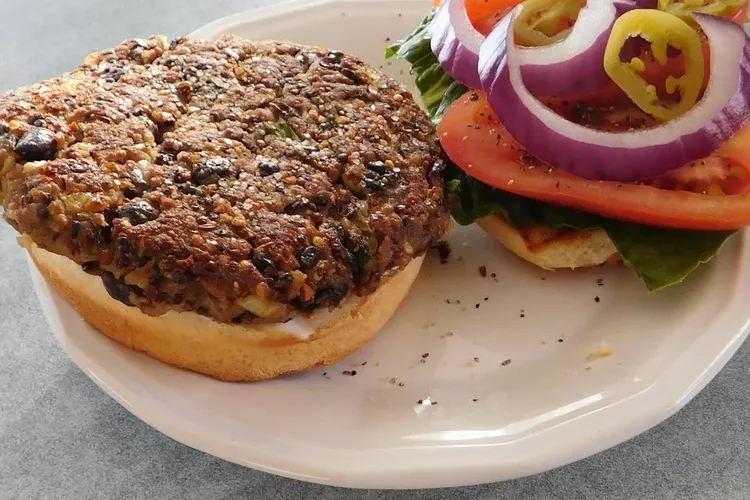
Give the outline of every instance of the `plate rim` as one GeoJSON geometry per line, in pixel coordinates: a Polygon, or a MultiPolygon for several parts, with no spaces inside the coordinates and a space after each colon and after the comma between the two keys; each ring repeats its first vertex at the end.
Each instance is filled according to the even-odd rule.
{"type": "MultiPolygon", "coordinates": [[[[670,417],[682,408],[711,381],[736,351],[748,335],[748,321],[711,359],[684,389],[671,389],[669,373],[678,369],[679,357],[667,372],[662,372],[652,385],[629,398],[615,401],[610,405],[512,443],[468,446],[439,446],[409,449],[422,457],[400,458],[397,467],[382,469],[383,459],[367,460],[367,465],[380,464],[381,468],[345,467],[353,463],[361,464],[362,455],[350,450],[338,450],[341,459],[328,463],[323,459],[314,464],[296,458],[296,454],[275,454],[246,447],[239,448],[203,438],[198,430],[176,423],[163,412],[152,410],[148,398],[133,390],[103,369],[96,369],[101,365],[76,344],[58,321],[55,299],[69,307],[46,283],[28,255],[27,262],[35,291],[40,301],[45,318],[57,341],[72,360],[93,382],[128,411],[155,430],[187,446],[231,462],[264,472],[304,481],[334,486],[365,489],[405,489],[467,486],[513,479],[543,472],[578,461],[617,445],[652,428],[670,417]],[[626,424],[608,424],[589,433],[569,433],[576,436],[578,448],[570,448],[563,459],[556,453],[535,454],[533,461],[493,459],[493,454],[484,452],[500,446],[514,446],[528,439],[542,439],[559,428],[565,428],[578,421],[584,422],[597,413],[608,413],[612,411],[628,411],[631,416],[626,424]],[[419,459],[429,457],[425,450],[438,451],[441,461],[419,459]],[[628,407],[641,408],[636,412],[630,411],[628,407]],[[403,463],[412,464],[411,468],[404,468],[403,463]],[[646,397],[652,403],[642,404],[646,397]],[[580,436],[588,443],[582,446],[580,436]]],[[[750,232],[743,231],[742,244],[744,250],[750,241],[750,232]]],[[[689,348],[679,358],[688,357],[689,348]]],[[[696,366],[693,359],[687,366],[696,366]]],[[[106,342],[115,342],[103,337],[106,342]]]]}
{"type": "MultiPolygon", "coordinates": [[[[699,370],[695,368],[695,360],[687,354],[701,350],[695,345],[707,337],[705,333],[677,357],[667,370],[661,372],[650,386],[629,398],[615,401],[609,405],[512,443],[499,444],[451,446],[447,445],[422,448],[406,448],[415,456],[407,460],[400,458],[397,471],[383,468],[383,457],[364,464],[351,459],[363,459],[353,450],[328,451],[330,456],[339,455],[339,459],[329,462],[323,460],[313,463],[295,458],[295,454],[258,450],[245,447],[238,449],[199,436],[187,426],[178,425],[148,407],[145,396],[131,390],[103,370],[95,370],[97,363],[72,341],[63,327],[55,306],[55,292],[50,289],[29,257],[26,256],[33,284],[48,324],[60,345],[77,366],[105,392],[138,418],[158,431],[181,443],[225,460],[266,472],[309,482],[357,488],[416,488],[460,486],[492,482],[535,474],[577,461],[617,445],[646,431],[670,417],[682,408],[710,382],[737,350],[747,336],[750,326],[750,319],[725,342],[714,344],[721,349],[703,350],[699,370]],[[543,435],[590,420],[598,413],[614,411],[627,411],[630,417],[627,423],[594,426],[594,432],[584,435],[584,445],[578,433],[578,446],[567,451],[564,459],[553,453],[535,454],[533,463],[526,457],[510,462],[505,456],[493,455],[487,451],[498,446],[512,446],[522,441],[544,439],[543,435]],[[423,452],[437,449],[442,455],[451,454],[438,461],[423,452]],[[686,369],[679,378],[690,382],[676,384],[672,373],[681,368],[686,369]]],[[[226,16],[195,30],[191,35],[209,38],[248,22],[329,4],[345,4],[387,3],[382,0],[291,0],[226,16]]],[[[750,232],[742,231],[736,237],[741,239],[738,255],[746,255],[750,246],[750,232]]],[[[743,287],[746,293],[734,292],[728,308],[734,308],[742,296],[750,296],[750,283],[743,287]]],[[[427,4],[426,0],[402,0],[398,4],[427,4]]],[[[722,316],[718,316],[711,325],[712,331],[720,327],[722,316]]]]}

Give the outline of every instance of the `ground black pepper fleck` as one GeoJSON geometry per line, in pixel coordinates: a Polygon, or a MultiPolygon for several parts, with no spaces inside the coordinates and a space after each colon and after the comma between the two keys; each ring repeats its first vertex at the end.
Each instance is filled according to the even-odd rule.
{"type": "Polygon", "coordinates": [[[480,400],[477,398],[473,398],[472,400],[473,402],[477,402],[480,400]]]}
{"type": "Polygon", "coordinates": [[[420,359],[419,361],[421,364],[425,364],[426,362],[426,360],[424,359],[420,359]]]}
{"type": "Polygon", "coordinates": [[[558,340],[559,343],[563,343],[564,341],[564,339],[560,338],[558,340]]]}
{"type": "Polygon", "coordinates": [[[480,307],[480,303],[476,303],[475,306],[476,309],[479,309],[480,307]]]}
{"type": "Polygon", "coordinates": [[[488,301],[489,299],[489,297],[485,297],[484,300],[484,301],[488,301]]]}
{"type": "Polygon", "coordinates": [[[525,314],[523,313],[521,313],[520,316],[520,318],[525,318],[525,314]]]}
{"type": "Polygon", "coordinates": [[[357,375],[357,371],[355,370],[350,370],[352,371],[346,370],[341,373],[344,375],[353,376],[357,375]]]}
{"type": "Polygon", "coordinates": [[[597,285],[600,286],[604,286],[604,283],[602,278],[599,278],[597,281],[597,285]]]}
{"type": "Polygon", "coordinates": [[[600,301],[600,297],[596,296],[594,299],[596,303],[599,303],[600,301]]]}
{"type": "Polygon", "coordinates": [[[423,353],[422,356],[422,358],[426,358],[429,357],[429,353],[423,353]]]}
{"type": "Polygon", "coordinates": [[[398,385],[400,387],[404,387],[405,385],[405,383],[403,382],[399,382],[398,385]]]}
{"type": "Polygon", "coordinates": [[[479,266],[478,270],[481,277],[486,277],[487,275],[487,270],[486,266],[482,265],[484,266],[479,266]]]}
{"type": "Polygon", "coordinates": [[[502,366],[506,366],[510,364],[512,360],[511,359],[507,359],[501,363],[502,366]]]}
{"type": "Polygon", "coordinates": [[[480,361],[478,357],[474,357],[473,360],[478,363],[480,361]]]}
{"type": "Polygon", "coordinates": [[[469,99],[472,101],[476,101],[479,100],[479,95],[475,92],[474,92],[470,95],[469,99]]]}

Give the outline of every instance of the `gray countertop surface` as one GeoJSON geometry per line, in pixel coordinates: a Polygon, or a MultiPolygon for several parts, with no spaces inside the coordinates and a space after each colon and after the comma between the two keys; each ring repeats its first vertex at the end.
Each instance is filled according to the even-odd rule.
{"type": "MultiPolygon", "coordinates": [[[[682,411],[654,429],[618,447],[572,465],[533,477],[498,484],[447,490],[397,491],[358,491],[313,485],[276,477],[234,465],[182,445],[151,429],[102,392],[70,361],[54,341],[33,291],[23,254],[16,243],[14,230],[0,221],[0,499],[223,499],[246,498],[343,500],[348,499],[590,499],[594,500],[709,499],[750,499],[750,344],[745,344],[714,381],[682,411]]],[[[124,39],[160,33],[170,36],[182,35],[214,19],[274,0],[221,0],[217,2],[181,0],[132,0],[125,2],[102,0],[0,0],[0,12],[3,22],[0,50],[0,92],[64,72],[77,66],[87,53],[117,44],[124,39]]]]}

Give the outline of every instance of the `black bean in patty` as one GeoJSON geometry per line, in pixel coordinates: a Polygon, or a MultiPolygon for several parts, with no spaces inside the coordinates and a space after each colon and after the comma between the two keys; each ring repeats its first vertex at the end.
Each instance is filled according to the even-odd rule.
{"type": "Polygon", "coordinates": [[[133,200],[121,208],[118,213],[119,217],[126,219],[133,225],[142,224],[156,218],[158,213],[150,203],[144,200],[133,200]]]}
{"type": "Polygon", "coordinates": [[[102,273],[101,278],[105,288],[109,295],[114,299],[128,306],[134,306],[130,299],[131,289],[124,280],[116,278],[112,273],[106,271],[102,273]]]}
{"type": "Polygon", "coordinates": [[[57,144],[55,135],[52,131],[39,127],[33,127],[23,136],[18,141],[14,149],[16,153],[20,155],[23,160],[30,161],[50,160],[55,157],[57,150],[57,144]]]}
{"type": "Polygon", "coordinates": [[[313,246],[309,246],[302,251],[299,258],[300,263],[300,267],[304,272],[313,268],[317,265],[321,258],[320,252],[317,248],[313,246]]]}
{"type": "Polygon", "coordinates": [[[221,178],[229,176],[231,172],[231,163],[225,158],[211,158],[198,166],[194,173],[195,182],[200,185],[215,183],[221,178]]]}

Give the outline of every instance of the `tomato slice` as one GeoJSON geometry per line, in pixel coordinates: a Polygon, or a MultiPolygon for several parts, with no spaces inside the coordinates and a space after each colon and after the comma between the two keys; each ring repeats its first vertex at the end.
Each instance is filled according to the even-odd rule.
{"type": "MultiPolygon", "coordinates": [[[[514,6],[523,2],[518,0],[466,0],[466,6],[469,17],[477,30],[486,35],[488,35],[497,22],[510,12],[514,6]]],[[[732,15],[731,20],[742,26],[747,21],[748,2],[746,2],[742,8],[732,15]]],[[[438,7],[444,0],[433,0],[434,7],[438,7]]]]}
{"type": "MultiPolygon", "coordinates": [[[[465,0],[466,9],[469,17],[476,29],[486,35],[491,31],[492,27],[514,7],[524,0],[465,0]]],[[[437,7],[445,0],[433,0],[433,5],[437,7]]]]}
{"type": "Polygon", "coordinates": [[[466,7],[470,20],[474,23],[495,16],[500,12],[507,13],[514,7],[523,1],[518,0],[466,0],[466,7]]]}
{"type": "Polygon", "coordinates": [[[746,23],[747,19],[748,9],[748,2],[745,2],[744,6],[737,11],[730,19],[741,26],[742,26],[746,23]]]}
{"type": "MultiPolygon", "coordinates": [[[[469,92],[454,103],[446,113],[439,127],[439,137],[445,151],[456,164],[470,175],[485,183],[510,192],[558,205],[570,207],[620,220],[663,227],[710,230],[738,229],[750,225],[750,124],[744,127],[712,155],[649,181],[631,184],[584,179],[544,165],[527,153],[507,132],[491,109],[484,95],[477,92],[469,92]]],[[[586,114],[573,106],[580,119],[594,120],[603,118],[595,113],[586,114]]],[[[615,130],[619,125],[611,117],[607,127],[596,127],[615,130]]],[[[633,125],[631,115],[623,114],[627,126],[633,125]]]]}
{"type": "MultiPolygon", "coordinates": [[[[493,27],[517,5],[524,0],[465,0],[468,15],[476,29],[486,36],[491,32],[493,27]]],[[[748,3],[747,1],[742,8],[741,8],[731,16],[731,20],[742,26],[747,21],[748,3]]],[[[445,0],[433,0],[433,4],[436,8],[445,0]]]]}
{"type": "MultiPolygon", "coordinates": [[[[467,12],[470,18],[475,25],[485,25],[489,19],[494,19],[499,20],[516,5],[523,2],[516,0],[466,0],[466,4],[467,12]]],[[[732,15],[731,19],[738,24],[742,26],[747,19],[748,2],[746,2],[742,8],[732,15]]],[[[433,0],[434,7],[438,7],[444,0],[433,0]]]]}

